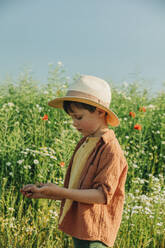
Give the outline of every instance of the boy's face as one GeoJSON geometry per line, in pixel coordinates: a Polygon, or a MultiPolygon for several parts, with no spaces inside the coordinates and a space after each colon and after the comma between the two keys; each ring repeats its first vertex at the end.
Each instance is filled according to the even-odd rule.
{"type": "Polygon", "coordinates": [[[105,117],[105,112],[101,111],[100,112],[97,108],[95,112],[90,112],[86,109],[81,108],[83,109],[77,108],[73,103],[71,106],[73,112],[69,112],[69,114],[72,118],[73,122],[73,124],[77,130],[85,136],[91,135],[94,136],[99,136],[100,132],[103,127],[105,128],[105,120],[104,115],[105,117]]]}

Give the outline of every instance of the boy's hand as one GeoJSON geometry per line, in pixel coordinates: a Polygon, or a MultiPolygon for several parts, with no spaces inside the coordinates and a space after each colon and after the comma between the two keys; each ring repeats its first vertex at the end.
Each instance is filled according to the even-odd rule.
{"type": "Polygon", "coordinates": [[[25,186],[19,191],[26,197],[29,198],[33,198],[37,199],[38,198],[42,198],[42,195],[40,191],[39,193],[39,189],[41,188],[37,187],[37,185],[33,184],[29,184],[25,186]]]}
{"type": "Polygon", "coordinates": [[[60,199],[60,187],[57,186],[57,185],[50,183],[45,184],[41,183],[39,184],[29,184],[23,187],[20,191],[25,197],[30,198],[37,199],[41,198],[54,199],[60,199]]]}

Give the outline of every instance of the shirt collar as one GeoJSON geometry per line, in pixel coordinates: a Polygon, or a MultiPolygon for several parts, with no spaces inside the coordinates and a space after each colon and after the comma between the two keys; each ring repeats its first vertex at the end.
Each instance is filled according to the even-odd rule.
{"type": "Polygon", "coordinates": [[[107,132],[102,135],[101,139],[102,139],[104,143],[108,143],[108,142],[113,140],[115,137],[115,135],[113,130],[108,130],[107,132]]]}

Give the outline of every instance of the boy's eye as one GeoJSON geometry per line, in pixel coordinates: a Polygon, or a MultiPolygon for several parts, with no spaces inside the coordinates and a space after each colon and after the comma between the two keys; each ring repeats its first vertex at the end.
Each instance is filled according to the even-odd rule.
{"type": "Polygon", "coordinates": [[[82,116],[80,116],[75,118],[78,120],[81,120],[82,118],[82,116]]]}
{"type": "Polygon", "coordinates": [[[71,115],[71,118],[74,120],[79,120],[83,119],[83,116],[81,115],[77,115],[73,114],[75,115],[71,115]]]}

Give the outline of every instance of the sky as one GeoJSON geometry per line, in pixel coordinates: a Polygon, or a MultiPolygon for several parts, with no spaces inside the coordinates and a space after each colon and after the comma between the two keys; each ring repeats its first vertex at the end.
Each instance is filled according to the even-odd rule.
{"type": "Polygon", "coordinates": [[[110,81],[117,85],[125,82],[142,81],[154,91],[159,91],[162,87],[162,83],[165,82],[165,1],[163,0],[57,0],[0,0],[0,83],[9,75],[15,78],[27,67],[32,71],[34,78],[46,83],[51,62],[55,67],[60,60],[64,67],[66,75],[72,78],[76,73],[94,75],[110,81]]]}

